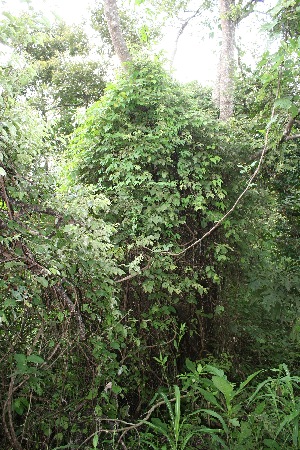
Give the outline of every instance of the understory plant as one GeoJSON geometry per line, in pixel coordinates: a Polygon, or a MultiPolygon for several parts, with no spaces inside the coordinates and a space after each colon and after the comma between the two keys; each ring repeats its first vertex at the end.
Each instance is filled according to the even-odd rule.
{"type": "Polygon", "coordinates": [[[146,449],[165,450],[192,450],[196,448],[206,449],[249,450],[271,449],[278,450],[284,448],[292,450],[299,448],[300,377],[290,375],[287,365],[283,364],[276,369],[271,370],[269,376],[265,376],[264,371],[255,372],[238,384],[229,381],[224,371],[215,366],[186,361],[188,371],[179,376],[179,384],[168,390],[161,390],[155,395],[143,417],[136,423],[123,420],[112,420],[109,427],[105,421],[99,421],[98,430],[92,437],[97,435],[95,448],[103,449],[114,448],[146,449]]]}
{"type": "MultiPolygon", "coordinates": [[[[172,450],[201,448],[210,449],[257,449],[268,448],[277,450],[282,448],[293,449],[299,449],[300,377],[290,375],[287,365],[282,364],[276,369],[271,370],[272,374],[261,381],[254,381],[264,376],[262,371],[255,372],[237,386],[228,380],[224,372],[215,366],[196,364],[188,360],[187,365],[190,371],[180,376],[182,387],[174,386],[174,394],[167,395],[162,392],[158,395],[163,399],[157,405],[164,404],[164,413],[160,405],[160,417],[152,417],[150,421],[145,422],[148,428],[141,440],[148,448],[172,450]]],[[[135,448],[146,448],[141,445],[135,448]]]]}

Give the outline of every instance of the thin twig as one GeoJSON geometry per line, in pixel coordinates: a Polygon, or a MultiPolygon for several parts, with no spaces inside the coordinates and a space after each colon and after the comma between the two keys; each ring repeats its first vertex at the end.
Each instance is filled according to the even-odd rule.
{"type": "Polygon", "coordinates": [[[171,67],[173,66],[174,61],[177,51],[178,46],[178,42],[180,37],[191,20],[196,17],[199,13],[202,7],[199,7],[196,12],[184,21],[184,22],[181,26],[177,34],[176,41],[175,39],[175,44],[173,52],[170,63],[171,67]]]}
{"type": "MultiPolygon", "coordinates": [[[[129,426],[117,429],[101,429],[97,431],[92,434],[82,442],[78,449],[82,448],[84,444],[85,444],[92,438],[97,434],[100,434],[101,432],[110,433],[118,433],[122,432],[123,433],[121,437],[127,432],[133,429],[139,428],[140,427],[144,425],[148,420],[153,412],[159,407],[165,404],[165,401],[160,401],[151,407],[147,412],[144,419],[143,419],[139,422],[135,424],[134,423],[130,423],[120,419],[100,419],[100,421],[105,422],[110,422],[127,424],[129,426]]],[[[175,402],[177,398],[172,398],[168,400],[171,402],[175,402]]],[[[188,394],[180,396],[180,398],[185,398],[188,394]]]]}
{"type": "Polygon", "coordinates": [[[27,422],[29,415],[32,403],[32,400],[33,394],[31,390],[30,395],[29,402],[25,418],[23,425],[22,435],[21,438],[21,443],[24,438],[25,431],[27,422]]]}
{"type": "MultiPolygon", "coordinates": [[[[67,281],[63,278],[62,282],[54,286],[54,288],[59,294],[68,308],[71,314],[76,317],[79,327],[79,333],[82,340],[86,339],[85,338],[85,326],[81,315],[79,311],[77,311],[75,305],[67,294],[62,284],[63,281],[67,281]]],[[[74,288],[72,284],[68,282],[68,284],[69,284],[74,288]]]]}

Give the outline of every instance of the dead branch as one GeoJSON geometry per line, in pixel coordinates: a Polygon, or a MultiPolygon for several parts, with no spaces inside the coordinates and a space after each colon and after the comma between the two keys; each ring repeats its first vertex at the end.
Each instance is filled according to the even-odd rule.
{"type": "Polygon", "coordinates": [[[202,7],[199,7],[196,12],[184,21],[179,30],[177,34],[177,36],[175,42],[173,53],[171,58],[170,65],[172,68],[174,61],[175,57],[177,52],[179,39],[180,37],[183,33],[185,29],[191,20],[200,14],[202,7]]]}
{"type": "MultiPolygon", "coordinates": [[[[116,429],[101,429],[92,434],[87,438],[83,441],[79,447],[79,449],[83,447],[93,436],[102,432],[107,433],[122,433],[122,434],[119,440],[123,438],[124,434],[131,430],[136,429],[146,424],[148,420],[151,416],[154,411],[159,407],[165,404],[165,401],[160,401],[151,407],[147,412],[144,419],[139,422],[135,424],[119,419],[109,419],[103,418],[99,420],[102,422],[106,422],[123,424],[128,425],[122,428],[116,429]]],[[[177,398],[172,398],[168,400],[171,402],[175,402],[177,398]]],[[[187,394],[180,396],[180,398],[186,398],[187,394]]]]}

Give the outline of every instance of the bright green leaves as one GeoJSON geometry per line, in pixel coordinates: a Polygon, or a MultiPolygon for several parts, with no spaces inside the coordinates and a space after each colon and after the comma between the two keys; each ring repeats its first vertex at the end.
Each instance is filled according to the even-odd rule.
{"type": "Polygon", "coordinates": [[[278,98],[274,103],[274,106],[290,113],[290,114],[293,118],[297,116],[299,113],[299,107],[298,107],[294,104],[290,98],[286,97],[280,97],[282,98],[278,98]]]}
{"type": "Polygon", "coordinates": [[[231,401],[233,392],[233,386],[226,378],[218,376],[212,376],[212,381],[215,387],[224,395],[226,402],[227,408],[231,407],[230,406],[231,401]]]}
{"type": "Polygon", "coordinates": [[[34,354],[30,354],[32,355],[27,356],[27,362],[38,363],[36,364],[41,364],[45,361],[39,356],[34,354]]]}
{"type": "Polygon", "coordinates": [[[98,444],[99,438],[98,434],[95,434],[93,438],[92,445],[93,443],[93,448],[96,449],[98,444]]]}
{"type": "Polygon", "coordinates": [[[24,354],[16,354],[15,353],[14,358],[16,362],[16,368],[17,374],[32,374],[36,373],[36,369],[34,366],[30,365],[30,363],[39,364],[43,364],[44,360],[38,355],[34,354],[28,355],[28,356],[24,354]]]}
{"type": "Polygon", "coordinates": [[[49,284],[47,279],[44,277],[36,277],[37,281],[44,287],[46,287],[44,288],[48,287],[48,283],[49,284]]]}
{"type": "MultiPolygon", "coordinates": [[[[273,53],[269,52],[265,53],[259,65],[261,68],[261,79],[265,88],[273,88],[273,97],[277,98],[274,106],[289,113],[292,117],[296,116],[299,110],[299,87],[297,81],[297,75],[299,71],[299,58],[300,54],[299,39],[299,27],[300,11],[298,7],[295,7],[296,3],[295,1],[278,0],[275,6],[269,11],[272,18],[266,26],[271,35],[277,41],[276,49],[273,53]]],[[[269,96],[269,92],[263,92],[266,98],[269,96]]]]}
{"type": "MultiPolygon", "coordinates": [[[[213,317],[214,308],[204,307],[203,302],[211,287],[219,285],[218,265],[227,259],[225,246],[214,252],[215,242],[212,246],[206,245],[203,251],[199,248],[177,263],[170,254],[181,250],[207,230],[220,218],[225,207],[226,195],[223,185],[223,175],[226,171],[220,152],[219,123],[208,114],[201,105],[210,105],[209,93],[199,87],[183,87],[174,82],[157,61],[152,62],[138,60],[128,66],[128,70],[120,74],[115,83],[109,84],[103,97],[88,110],[85,117],[75,133],[67,156],[72,162],[70,180],[79,177],[83,186],[89,185],[94,195],[104,195],[109,202],[105,217],[115,228],[115,233],[111,236],[112,252],[119,253],[119,263],[123,271],[123,277],[129,276],[129,285],[134,286],[126,298],[126,307],[134,310],[133,314],[139,318],[143,317],[143,324],[164,338],[166,331],[177,327],[176,321],[189,322],[187,334],[200,334],[200,322],[213,317]],[[188,307],[196,317],[185,317],[188,307]]],[[[139,348],[149,345],[150,334],[134,341],[139,348]]],[[[172,353],[167,364],[175,357],[172,353]]],[[[122,302],[123,294],[117,294],[122,302]]]]}
{"type": "Polygon", "coordinates": [[[181,237],[177,230],[186,220],[185,211],[190,208],[196,220],[197,213],[209,211],[211,203],[224,198],[221,176],[214,173],[209,169],[220,161],[220,156],[210,153],[217,148],[207,126],[209,122],[198,108],[193,98],[183,92],[156,63],[147,63],[138,61],[129,68],[128,73],[121,75],[115,84],[108,87],[105,96],[87,112],[86,121],[77,130],[72,146],[78,158],[77,171],[84,182],[98,184],[99,190],[105,193],[112,203],[116,219],[123,216],[123,224],[130,222],[133,224],[132,232],[139,238],[157,234],[165,243],[181,237]],[[208,155],[205,147],[211,150],[208,155]]]}

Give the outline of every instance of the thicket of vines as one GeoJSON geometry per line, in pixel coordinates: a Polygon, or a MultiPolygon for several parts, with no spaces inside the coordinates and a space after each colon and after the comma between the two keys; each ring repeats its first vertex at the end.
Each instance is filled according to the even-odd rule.
{"type": "MultiPolygon", "coordinates": [[[[37,19],[14,22],[9,14],[0,29],[2,41],[15,48],[17,57],[1,67],[0,182],[0,357],[2,426],[0,445],[4,450],[77,449],[221,449],[299,448],[299,329],[299,106],[295,35],[287,35],[275,55],[268,54],[255,71],[236,80],[236,117],[225,123],[220,122],[209,90],[195,83],[179,84],[168,74],[159,58],[137,57],[108,84],[103,69],[73,60],[63,86],[60,75],[68,56],[85,56],[87,43],[83,32],[59,25],[55,32],[42,28],[37,19]],[[233,206],[257,167],[263,148],[266,152],[262,167],[242,200],[216,229],[212,229],[233,206]],[[75,93],[72,89],[80,69],[86,74],[86,88],[75,93]],[[78,106],[91,106],[75,119],[73,113],[78,106]],[[51,123],[48,111],[59,111],[51,123]],[[103,78],[94,82],[95,69],[103,78]]],[[[292,31],[299,9],[281,3],[273,13],[275,29],[283,23],[292,31]]]]}

